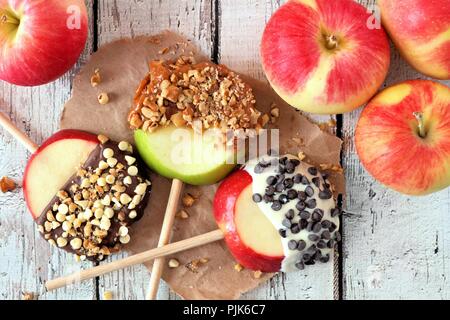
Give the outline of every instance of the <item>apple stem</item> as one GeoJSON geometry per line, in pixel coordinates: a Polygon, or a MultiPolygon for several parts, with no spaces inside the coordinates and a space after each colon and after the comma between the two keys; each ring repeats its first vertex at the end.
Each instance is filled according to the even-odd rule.
{"type": "Polygon", "coordinates": [[[423,113],[421,112],[413,112],[413,114],[417,121],[418,125],[419,132],[419,136],[422,138],[425,138],[426,134],[423,121],[423,113]]]}
{"type": "Polygon", "coordinates": [[[325,38],[325,45],[327,49],[332,50],[337,48],[338,46],[338,40],[336,36],[334,35],[327,35],[325,38]]]}

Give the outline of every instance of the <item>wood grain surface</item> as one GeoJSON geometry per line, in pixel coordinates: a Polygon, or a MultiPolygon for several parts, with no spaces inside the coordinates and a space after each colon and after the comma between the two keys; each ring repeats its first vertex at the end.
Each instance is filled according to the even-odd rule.
{"type": "MultiPolygon", "coordinates": [[[[360,114],[359,110],[333,118],[338,125],[330,129],[345,140],[342,161],[347,177],[347,196],[342,207],[355,214],[343,216],[343,242],[339,259],[339,277],[334,279],[332,263],[305,272],[276,276],[267,284],[243,296],[244,299],[334,299],[333,288],[338,285],[338,296],[344,299],[424,299],[429,298],[450,299],[450,244],[450,188],[427,197],[410,197],[401,195],[382,186],[367,173],[359,162],[353,143],[354,128],[360,114]]],[[[80,62],[62,78],[48,85],[32,88],[15,87],[0,81],[0,111],[4,112],[38,144],[56,131],[63,104],[70,96],[72,79],[77,70],[96,48],[115,39],[157,33],[165,29],[179,32],[191,39],[215,61],[227,64],[233,69],[264,80],[259,58],[259,44],[264,26],[275,10],[286,1],[266,0],[185,0],[181,1],[157,0],[100,0],[86,2],[89,11],[90,27],[89,40],[80,62]]],[[[87,264],[78,264],[70,254],[49,247],[40,237],[24,203],[21,187],[13,192],[0,195],[0,299],[20,299],[24,292],[40,293],[43,280],[70,273],[87,264]]],[[[39,295],[39,299],[102,299],[104,291],[112,291],[114,299],[144,299],[150,278],[147,270],[140,265],[57,291],[39,295]]],[[[0,129],[0,176],[9,176],[20,184],[29,154],[23,147],[4,131],[0,129]]],[[[384,86],[407,79],[425,78],[407,65],[396,50],[392,48],[391,70],[384,86]]],[[[158,299],[179,299],[163,283],[159,289],[158,299]]],[[[373,0],[358,0],[370,10],[375,8],[373,0]]],[[[323,122],[330,120],[329,116],[315,116],[315,120],[323,122]]],[[[122,253],[112,259],[119,259],[127,254],[122,253]]]]}

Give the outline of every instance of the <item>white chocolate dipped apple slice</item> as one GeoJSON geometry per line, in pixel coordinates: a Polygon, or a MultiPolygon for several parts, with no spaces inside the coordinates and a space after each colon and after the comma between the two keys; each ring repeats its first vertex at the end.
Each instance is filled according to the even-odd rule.
{"type": "Polygon", "coordinates": [[[288,272],[298,270],[317,262],[327,262],[330,258],[336,241],[340,241],[339,226],[339,211],[333,198],[328,180],[315,168],[290,155],[280,157],[267,157],[262,160],[252,160],[242,169],[234,173],[223,182],[217,191],[214,202],[215,217],[222,231],[230,251],[240,264],[250,269],[271,272],[283,271],[288,272]]]}
{"type": "Polygon", "coordinates": [[[132,152],[132,146],[126,142],[115,143],[103,136],[97,136],[77,130],[64,130],[55,134],[42,145],[31,158],[25,171],[24,186],[25,199],[43,237],[50,243],[77,255],[82,259],[101,260],[112,253],[118,251],[120,246],[129,242],[128,227],[141,217],[149,196],[151,184],[146,178],[139,160],[132,152]]]}

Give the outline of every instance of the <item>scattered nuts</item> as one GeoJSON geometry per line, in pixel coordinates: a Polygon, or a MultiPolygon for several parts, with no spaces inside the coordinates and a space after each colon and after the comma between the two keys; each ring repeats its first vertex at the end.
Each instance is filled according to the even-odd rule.
{"type": "Polygon", "coordinates": [[[35,294],[31,292],[23,292],[22,296],[22,300],[34,300],[35,298],[35,294]]]}
{"type": "Polygon", "coordinates": [[[243,266],[238,263],[234,265],[234,269],[238,272],[241,272],[243,270],[243,266]]]}
{"type": "Polygon", "coordinates": [[[97,137],[100,143],[103,144],[104,144],[109,141],[109,138],[104,135],[98,135],[98,137],[97,137]]]}
{"type": "Polygon", "coordinates": [[[7,177],[2,177],[0,180],[0,189],[2,192],[3,193],[10,192],[16,189],[16,183],[11,179],[7,177]]]}
{"type": "Polygon", "coordinates": [[[169,260],[168,265],[171,268],[178,268],[180,264],[178,260],[173,258],[169,260]]]}
{"type": "Polygon", "coordinates": [[[195,199],[191,194],[187,193],[182,198],[182,202],[185,207],[192,207],[195,201],[195,199]]]}
{"type": "Polygon", "coordinates": [[[255,271],[253,274],[254,278],[256,279],[260,279],[262,275],[262,272],[258,270],[259,271],[255,271]]]}
{"type": "Polygon", "coordinates": [[[105,291],[103,294],[103,300],[112,300],[113,298],[113,293],[110,291],[105,291]]]}
{"type": "Polygon", "coordinates": [[[109,103],[109,97],[107,93],[101,93],[98,97],[98,101],[101,105],[105,105],[109,103]]]}
{"type": "Polygon", "coordinates": [[[180,210],[177,214],[176,217],[183,219],[185,219],[189,218],[189,214],[183,209],[184,210],[180,210]]]}
{"type": "Polygon", "coordinates": [[[93,75],[92,75],[90,80],[92,87],[97,87],[101,82],[101,78],[100,71],[97,67],[97,70],[96,68],[93,75]]]}

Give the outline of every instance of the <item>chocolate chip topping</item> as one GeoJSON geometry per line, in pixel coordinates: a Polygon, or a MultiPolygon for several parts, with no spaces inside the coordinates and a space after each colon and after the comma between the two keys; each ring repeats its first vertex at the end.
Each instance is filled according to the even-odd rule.
{"type": "MultiPolygon", "coordinates": [[[[271,209],[276,212],[283,210],[284,206],[289,204],[289,210],[280,211],[282,228],[277,230],[282,238],[288,238],[287,245],[289,250],[300,252],[299,259],[295,264],[295,268],[302,269],[307,265],[329,260],[329,254],[321,251],[332,249],[337,241],[341,238],[340,233],[334,233],[338,227],[331,220],[323,220],[330,215],[334,217],[340,214],[339,208],[327,209],[327,216],[321,206],[321,200],[327,200],[332,198],[332,193],[329,184],[316,167],[305,167],[305,175],[295,171],[301,162],[297,159],[291,159],[287,157],[283,157],[276,160],[265,161],[272,164],[270,175],[265,180],[264,195],[252,199],[258,203],[262,201],[270,205],[271,209]],[[298,234],[302,232],[306,232],[303,239],[293,238],[289,240],[289,234],[298,234]]],[[[259,162],[254,169],[255,174],[262,174],[267,167],[259,162]]]]}
{"type": "Polygon", "coordinates": [[[133,154],[131,145],[126,142],[117,143],[98,137],[101,142],[90,154],[86,161],[53,198],[36,221],[41,227],[43,237],[51,243],[67,251],[78,255],[83,260],[101,261],[107,256],[120,250],[120,244],[129,243],[128,227],[141,218],[149,198],[152,183],[146,179],[144,168],[139,158],[133,154]]]}

